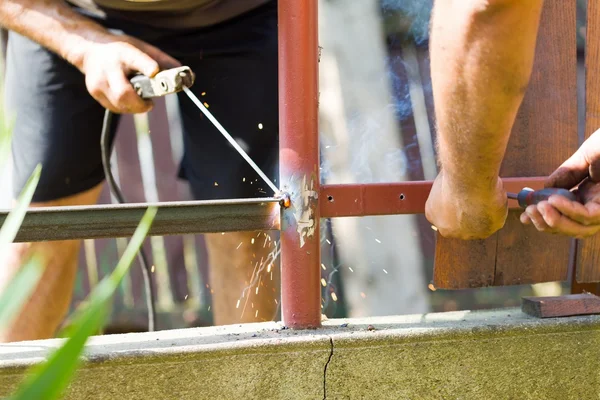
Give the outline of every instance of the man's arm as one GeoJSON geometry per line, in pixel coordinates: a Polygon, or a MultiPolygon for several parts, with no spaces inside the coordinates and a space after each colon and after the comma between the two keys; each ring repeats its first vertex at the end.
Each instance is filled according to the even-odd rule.
{"type": "Polygon", "coordinates": [[[506,198],[498,175],[513,124],[528,83],[533,63],[537,33],[543,0],[437,0],[433,14],[431,38],[431,70],[437,126],[439,162],[441,169],[427,204],[427,216],[443,235],[467,239],[487,237],[503,226],[506,216],[506,198]]]}
{"type": "Polygon", "coordinates": [[[74,11],[62,0],[0,0],[0,24],[8,29],[20,34],[38,43],[68,61],[86,75],[86,83],[89,91],[102,105],[116,112],[139,112],[148,110],[151,104],[141,100],[131,88],[126,76],[137,71],[151,77],[158,72],[160,66],[169,67],[179,66],[178,62],[154,47],[128,36],[118,36],[111,33],[100,25],[74,11]]]}

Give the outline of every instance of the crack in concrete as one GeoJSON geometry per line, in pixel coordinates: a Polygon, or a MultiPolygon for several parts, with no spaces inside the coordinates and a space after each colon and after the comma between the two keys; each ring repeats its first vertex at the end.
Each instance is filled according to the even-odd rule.
{"type": "Polygon", "coordinates": [[[323,391],[324,395],[323,400],[326,400],[327,396],[327,386],[326,388],[327,382],[326,383],[327,377],[327,369],[331,361],[333,355],[334,347],[333,341],[332,337],[329,337],[330,341],[330,346],[331,346],[330,350],[330,354],[328,359],[324,367],[323,387],[323,391]]]}

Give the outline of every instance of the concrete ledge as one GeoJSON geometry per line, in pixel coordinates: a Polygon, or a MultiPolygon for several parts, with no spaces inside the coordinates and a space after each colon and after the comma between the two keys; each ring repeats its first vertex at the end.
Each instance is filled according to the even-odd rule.
{"type": "MultiPolygon", "coordinates": [[[[199,399],[318,399],[327,398],[420,399],[509,399],[597,399],[600,392],[600,316],[592,316],[540,320],[526,316],[516,309],[485,312],[462,312],[350,320],[331,320],[324,323],[324,328],[316,331],[290,331],[275,323],[255,324],[93,337],[86,348],[86,360],[69,390],[67,399],[199,399]]],[[[43,360],[48,351],[60,344],[60,339],[0,345],[0,397],[8,395],[20,380],[27,366],[43,360]]]]}

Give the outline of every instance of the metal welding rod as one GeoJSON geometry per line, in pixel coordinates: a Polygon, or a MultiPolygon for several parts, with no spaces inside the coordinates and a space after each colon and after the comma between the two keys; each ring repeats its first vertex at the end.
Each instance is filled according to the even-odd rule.
{"type": "Polygon", "coordinates": [[[518,194],[507,192],[507,197],[510,199],[516,199],[521,208],[526,208],[530,205],[539,203],[548,200],[549,197],[553,195],[561,195],[572,201],[577,201],[576,195],[572,192],[568,190],[560,188],[547,188],[539,190],[535,190],[528,188],[523,188],[518,194]]]}

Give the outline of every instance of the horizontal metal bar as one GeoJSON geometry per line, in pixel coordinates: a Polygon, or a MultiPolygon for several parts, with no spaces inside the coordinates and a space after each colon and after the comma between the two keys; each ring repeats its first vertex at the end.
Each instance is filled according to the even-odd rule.
{"type": "MultiPolygon", "coordinates": [[[[50,241],[56,240],[127,237],[133,234],[148,206],[156,206],[158,211],[149,233],[152,236],[242,231],[279,230],[280,226],[278,198],[261,198],[228,200],[149,203],[139,203],[81,206],[29,208],[15,241],[19,242],[50,241]]],[[[0,211],[0,225],[4,223],[8,210],[0,211]]]]}
{"type": "MultiPolygon", "coordinates": [[[[342,184],[322,185],[320,191],[320,210],[322,218],[347,217],[404,214],[417,214],[425,212],[425,204],[432,186],[432,181],[415,181],[411,182],[366,184],[342,184]]],[[[541,189],[546,177],[521,177],[514,178],[503,178],[506,191],[517,192],[526,186],[534,189],[541,189]]],[[[517,201],[509,200],[509,207],[513,209],[518,208],[517,201]]]]}

